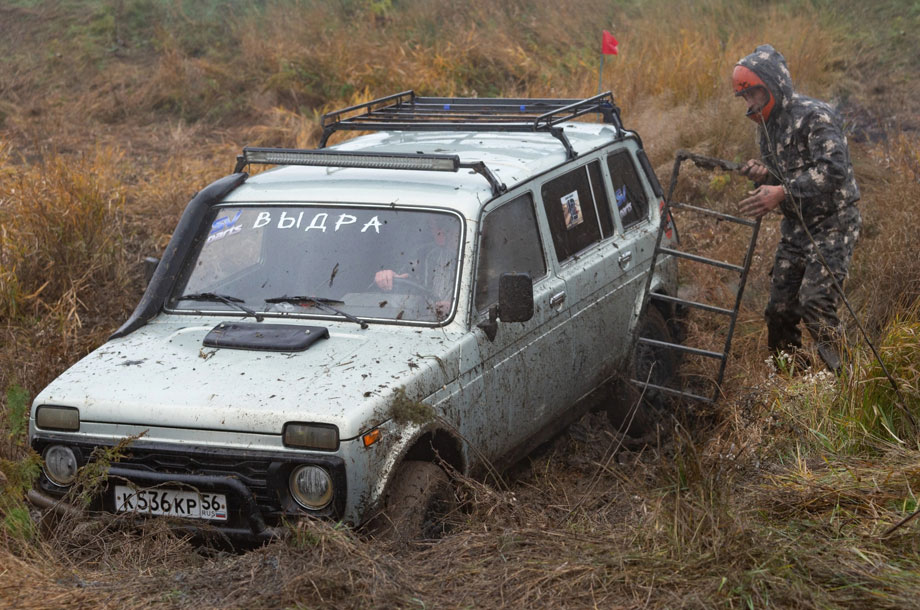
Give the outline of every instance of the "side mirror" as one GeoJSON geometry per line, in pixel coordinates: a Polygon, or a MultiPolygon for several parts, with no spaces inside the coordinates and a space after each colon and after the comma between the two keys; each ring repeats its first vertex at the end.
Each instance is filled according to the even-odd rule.
{"type": "Polygon", "coordinates": [[[498,326],[497,322],[500,318],[504,322],[524,322],[530,320],[533,316],[534,310],[533,287],[531,275],[524,273],[503,273],[499,280],[499,304],[490,308],[488,320],[480,323],[478,327],[483,330],[490,341],[494,341],[497,334],[498,326]]]}
{"type": "Polygon", "coordinates": [[[499,305],[498,318],[504,322],[524,322],[530,320],[534,314],[533,284],[531,276],[526,273],[504,273],[500,276],[499,285],[499,305]]]}
{"type": "Polygon", "coordinates": [[[145,285],[149,285],[150,282],[156,270],[159,263],[159,259],[154,257],[146,257],[143,261],[144,272],[145,276],[145,285]]]}

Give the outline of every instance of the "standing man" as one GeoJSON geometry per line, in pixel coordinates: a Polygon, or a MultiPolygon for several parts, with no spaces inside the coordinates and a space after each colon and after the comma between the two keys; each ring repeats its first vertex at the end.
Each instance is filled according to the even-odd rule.
{"type": "Polygon", "coordinates": [[[778,207],[782,214],[781,235],[771,276],[771,294],[765,313],[768,330],[768,345],[772,353],[783,351],[793,355],[801,346],[801,331],[797,325],[802,321],[816,342],[819,354],[831,371],[840,372],[839,348],[843,330],[837,312],[843,297],[841,292],[861,223],[861,217],[855,204],[860,195],[855,179],[841,119],[829,105],[794,92],[790,73],[784,57],[770,45],[760,45],[734,67],[732,82],[735,95],[743,98],[748,105],[747,116],[758,124],[761,160],[749,160],[740,170],[755,182],[756,188],[739,205],[742,213],[759,217],[778,207]]]}

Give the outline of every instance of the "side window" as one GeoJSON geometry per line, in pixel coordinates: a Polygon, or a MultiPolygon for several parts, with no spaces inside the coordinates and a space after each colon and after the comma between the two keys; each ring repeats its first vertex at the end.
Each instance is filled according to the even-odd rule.
{"type": "Polygon", "coordinates": [[[624,229],[632,226],[648,217],[648,202],[646,194],[638,175],[630,153],[625,149],[609,156],[607,160],[619,215],[624,229]]]}
{"type": "Polygon", "coordinates": [[[500,275],[505,272],[528,272],[535,281],[546,275],[546,267],[531,194],[527,193],[488,213],[483,220],[476,283],[475,305],[477,310],[482,311],[498,301],[498,285],[500,275]]]}
{"type": "Polygon", "coordinates": [[[605,192],[598,162],[594,161],[548,182],[542,186],[541,193],[552,236],[557,259],[561,262],[612,233],[612,221],[609,204],[605,192]]]}

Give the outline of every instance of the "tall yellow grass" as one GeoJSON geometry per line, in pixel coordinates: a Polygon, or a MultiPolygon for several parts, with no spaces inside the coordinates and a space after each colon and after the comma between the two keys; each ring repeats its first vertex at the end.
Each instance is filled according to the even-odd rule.
{"type": "Polygon", "coordinates": [[[45,316],[61,306],[80,325],[80,309],[100,310],[85,302],[90,294],[120,281],[121,260],[124,256],[126,187],[115,176],[112,168],[121,162],[120,154],[112,150],[92,150],[75,159],[53,154],[39,163],[27,165],[10,164],[10,149],[0,150],[0,165],[4,170],[4,179],[0,184],[0,224],[3,228],[0,234],[0,320],[11,320],[24,316],[45,316]]]}
{"type": "Polygon", "coordinates": [[[586,0],[561,9],[559,3],[547,0],[499,3],[475,0],[460,4],[429,0],[386,11],[383,19],[369,2],[348,3],[349,9],[326,2],[275,2],[239,13],[220,25],[226,42],[215,49],[202,49],[191,32],[214,29],[218,24],[184,20],[180,29],[152,28],[150,44],[158,50],[155,55],[117,63],[96,86],[108,89],[110,94],[90,105],[99,116],[118,116],[125,104],[151,112],[198,119],[264,122],[280,108],[309,117],[326,109],[410,88],[423,95],[568,97],[591,95],[597,88],[601,29],[611,29],[620,40],[620,55],[607,57],[602,86],[613,90],[628,116],[657,98],[665,105],[687,108],[682,122],[694,123],[708,101],[726,99],[729,68],[758,44],[769,41],[785,52],[797,80],[813,94],[822,95],[838,75],[841,53],[835,33],[820,23],[820,12],[809,5],[726,4],[718,1],[680,4],[658,1],[645,3],[641,10],[598,0],[586,0]],[[142,70],[125,70],[131,63],[142,70]]]}

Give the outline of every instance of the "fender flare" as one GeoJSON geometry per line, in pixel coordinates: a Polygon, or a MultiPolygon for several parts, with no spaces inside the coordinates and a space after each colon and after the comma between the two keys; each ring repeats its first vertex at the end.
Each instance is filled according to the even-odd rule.
{"type": "Polygon", "coordinates": [[[365,522],[381,509],[383,500],[392,483],[399,466],[405,459],[412,459],[413,451],[420,446],[426,436],[430,435],[434,437],[443,435],[454,447],[457,464],[448,457],[443,458],[460,472],[465,473],[469,463],[463,452],[464,442],[459,436],[435,420],[422,426],[411,425],[404,428],[404,437],[398,450],[391,451],[385,464],[380,471],[380,476],[364,506],[360,511],[361,521],[365,522]]]}

